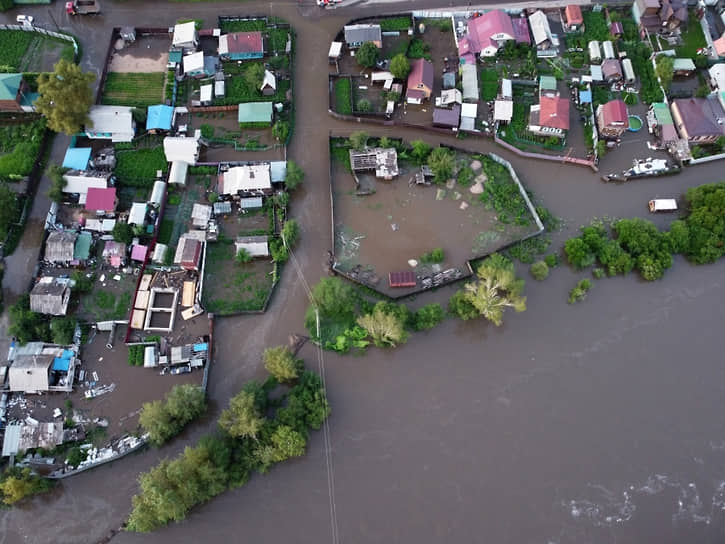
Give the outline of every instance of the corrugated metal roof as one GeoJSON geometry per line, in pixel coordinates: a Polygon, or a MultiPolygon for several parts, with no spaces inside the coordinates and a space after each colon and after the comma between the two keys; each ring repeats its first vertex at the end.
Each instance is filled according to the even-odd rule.
{"type": "Polygon", "coordinates": [[[7,457],[18,453],[22,425],[16,424],[12,424],[5,427],[5,432],[2,451],[2,456],[7,457]]]}
{"type": "Polygon", "coordinates": [[[68,148],[65,155],[62,165],[65,168],[69,168],[75,170],[82,171],[86,170],[91,156],[92,148],[68,148]]]}

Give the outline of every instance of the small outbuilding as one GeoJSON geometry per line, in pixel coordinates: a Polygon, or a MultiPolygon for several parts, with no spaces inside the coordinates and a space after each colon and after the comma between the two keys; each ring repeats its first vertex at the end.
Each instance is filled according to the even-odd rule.
{"type": "Polygon", "coordinates": [[[252,257],[266,257],[270,255],[269,251],[268,236],[247,236],[245,237],[237,237],[235,241],[235,253],[238,253],[242,249],[246,250],[252,257]]]}
{"type": "Polygon", "coordinates": [[[147,111],[146,130],[151,132],[160,131],[169,131],[171,128],[174,108],[166,105],[155,105],[148,107],[147,111]]]}
{"type": "Polygon", "coordinates": [[[276,78],[274,74],[268,70],[265,70],[264,75],[263,81],[260,90],[264,96],[270,96],[275,95],[277,87],[277,83],[276,78]]]}
{"type": "Polygon", "coordinates": [[[271,194],[272,188],[269,163],[264,163],[260,164],[256,164],[237,166],[231,168],[222,174],[219,181],[219,194],[230,195],[238,195],[242,193],[258,193],[271,194]]]}
{"type": "Polygon", "coordinates": [[[76,232],[68,231],[52,231],[47,238],[44,256],[44,260],[48,262],[61,264],[71,262],[74,257],[74,253],[75,243],[78,236],[76,232]]]}
{"type": "Polygon", "coordinates": [[[255,125],[261,124],[266,125],[271,125],[273,117],[273,106],[271,102],[249,102],[238,105],[238,122],[242,125],[254,124],[255,125]]]}
{"type": "Polygon", "coordinates": [[[566,6],[565,11],[565,24],[566,30],[573,32],[583,30],[584,26],[584,22],[580,6],[575,4],[571,4],[566,6]]]}
{"type": "Polygon", "coordinates": [[[77,148],[70,147],[67,150],[61,167],[82,172],[87,169],[91,156],[92,148],[77,148]]]}
{"type": "Polygon", "coordinates": [[[144,225],[146,216],[147,208],[147,204],[145,203],[133,202],[127,220],[128,224],[135,225],[144,225]]]}
{"type": "Polygon", "coordinates": [[[124,142],[131,142],[135,135],[135,123],[133,119],[132,112],[133,108],[124,106],[95,105],[90,108],[88,116],[90,121],[89,125],[85,127],[85,135],[91,139],[110,139],[113,143],[124,142]]]}
{"type": "Polygon", "coordinates": [[[69,281],[46,276],[41,278],[35,285],[30,294],[30,310],[39,313],[47,315],[60,316],[66,315],[71,293],[69,281]]]}
{"type": "Polygon", "coordinates": [[[200,148],[200,144],[198,139],[190,137],[174,137],[166,136],[163,141],[164,152],[167,161],[172,163],[177,162],[183,162],[189,165],[195,165],[199,157],[200,148]]]}
{"type": "Polygon", "coordinates": [[[333,64],[339,60],[341,56],[342,52],[342,48],[343,42],[338,42],[332,41],[328,54],[329,63],[333,64]]]}
{"type": "Polygon", "coordinates": [[[442,128],[459,128],[461,107],[459,104],[455,104],[450,108],[435,108],[433,114],[433,125],[442,128]]]}
{"type": "Polygon", "coordinates": [[[194,203],[193,205],[191,217],[193,226],[198,228],[205,229],[207,226],[212,214],[212,206],[199,203],[194,203]]]}
{"type": "Polygon", "coordinates": [[[196,28],[196,24],[193,20],[188,22],[175,24],[172,41],[172,46],[175,48],[190,48],[195,49],[198,45],[198,36],[196,28]]]}

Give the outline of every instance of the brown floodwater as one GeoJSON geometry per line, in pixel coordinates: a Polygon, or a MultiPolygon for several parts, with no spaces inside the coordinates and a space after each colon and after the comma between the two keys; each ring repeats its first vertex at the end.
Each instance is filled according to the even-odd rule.
{"type": "MultiPolygon", "coordinates": [[[[333,526],[342,542],[466,542],[567,544],[592,543],[719,543],[725,539],[725,427],[721,415],[725,406],[725,367],[721,360],[725,263],[694,268],[679,258],[663,280],[648,284],[634,276],[598,281],[583,303],[566,305],[567,290],[583,275],[560,266],[545,283],[527,282],[528,311],[506,316],[504,326],[449,320],[431,332],[414,335],[408,344],[394,351],[371,350],[363,357],[324,354],[328,392],[333,409],[329,427],[334,479],[334,526],[332,521],[322,433],[312,433],[306,457],[284,464],[193,511],[187,520],[151,535],[118,534],[112,542],[235,542],[241,539],[262,542],[332,542],[333,526]]],[[[246,380],[263,375],[259,358],[264,347],[286,342],[289,334],[301,331],[306,291],[289,265],[266,315],[221,319],[215,324],[216,356],[209,387],[213,413],[163,449],[142,453],[64,481],[57,492],[0,514],[3,542],[96,542],[120,526],[129,510],[138,474],[214,429],[213,417],[246,380]]],[[[326,274],[327,250],[331,249],[327,140],[329,132],[358,129],[327,118],[327,47],[344,18],[301,18],[290,5],[251,5],[292,19],[298,34],[298,65],[295,76],[297,117],[290,154],[307,172],[304,188],[293,198],[292,212],[303,228],[297,256],[309,284],[326,274]]],[[[484,152],[495,151],[513,163],[523,183],[567,225],[554,244],[595,216],[645,216],[649,198],[679,195],[688,187],[722,179],[720,163],[694,167],[677,176],[608,186],[586,168],[520,160],[486,142],[467,138],[464,146],[484,152]]],[[[72,29],[93,44],[101,44],[101,25],[120,24],[138,17],[141,3],[109,5],[105,18],[73,20],[72,29]]],[[[173,4],[173,14],[143,14],[150,24],[171,24],[175,17],[216,10],[213,4],[173,4]]],[[[440,142],[437,135],[422,131],[406,131],[405,138],[440,142]]],[[[418,297],[417,301],[445,300],[454,290],[450,288],[418,297]]],[[[300,354],[314,367],[315,353],[307,345],[300,354]]],[[[369,127],[371,134],[396,134],[369,127]]],[[[654,217],[663,226],[673,217],[654,217]]],[[[226,6],[222,10],[230,14],[242,8],[226,6]]]]}

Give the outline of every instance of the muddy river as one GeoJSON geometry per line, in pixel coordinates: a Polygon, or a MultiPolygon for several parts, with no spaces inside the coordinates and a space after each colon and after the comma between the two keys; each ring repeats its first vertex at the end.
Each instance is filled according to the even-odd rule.
{"type": "MultiPolygon", "coordinates": [[[[332,413],[330,420],[333,486],[330,494],[322,433],[313,433],[306,457],[283,465],[194,511],[187,520],[152,535],[118,534],[113,543],[232,542],[465,542],[566,544],[583,543],[713,543],[725,540],[725,369],[721,325],[725,316],[725,263],[695,268],[678,259],[662,281],[647,284],[633,276],[599,281],[582,304],[567,306],[567,292],[582,275],[560,266],[545,283],[527,283],[528,311],[506,316],[504,326],[448,320],[432,332],[413,336],[407,345],[394,351],[370,350],[366,357],[324,355],[332,413]]],[[[129,511],[138,473],[213,430],[213,418],[245,380],[260,375],[260,355],[264,347],[287,341],[288,334],[301,331],[306,294],[293,266],[286,266],[280,288],[265,316],[218,320],[216,355],[209,390],[213,413],[163,449],[145,452],[64,481],[56,492],[16,509],[0,511],[0,542],[97,542],[119,527],[129,511]]],[[[343,18],[302,18],[291,5],[265,4],[258,9],[291,18],[298,33],[298,64],[295,83],[297,122],[290,154],[307,172],[304,188],[293,198],[292,211],[303,227],[297,258],[309,284],[324,274],[330,239],[327,137],[330,130],[349,131],[358,128],[332,121],[327,115],[327,47],[343,18]]],[[[649,198],[680,195],[689,186],[723,179],[721,164],[690,168],[680,176],[615,185],[603,184],[589,169],[521,160],[497,149],[514,164],[523,183],[567,225],[554,244],[594,217],[645,215],[649,198]]],[[[88,40],[85,51],[103,50],[102,24],[122,24],[138,14],[140,3],[109,4],[106,20],[63,22],[88,40]]],[[[193,15],[199,4],[174,4],[174,16],[148,14],[149,24],[171,24],[176,16],[193,15]]],[[[494,151],[493,144],[468,138],[466,147],[494,151]]],[[[440,140],[431,133],[408,131],[406,139],[440,140]]],[[[627,166],[623,153],[605,164],[614,171],[627,166]]],[[[454,291],[444,289],[424,300],[444,300],[454,291]]],[[[307,346],[301,354],[315,367],[314,352],[307,346]]]]}

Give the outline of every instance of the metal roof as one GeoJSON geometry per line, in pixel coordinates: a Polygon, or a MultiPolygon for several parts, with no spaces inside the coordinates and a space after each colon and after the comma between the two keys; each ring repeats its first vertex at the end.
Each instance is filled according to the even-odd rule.
{"type": "Polygon", "coordinates": [[[272,109],[272,102],[251,102],[247,103],[239,104],[238,115],[238,122],[243,123],[271,123],[273,110],[272,109]]]}
{"type": "Polygon", "coordinates": [[[86,170],[91,156],[92,148],[68,148],[65,155],[62,165],[64,168],[68,168],[74,170],[82,171],[86,170]]]}
{"type": "Polygon", "coordinates": [[[155,105],[148,107],[147,113],[146,130],[158,129],[159,130],[170,130],[173,116],[173,107],[165,105],[155,105]]]}

